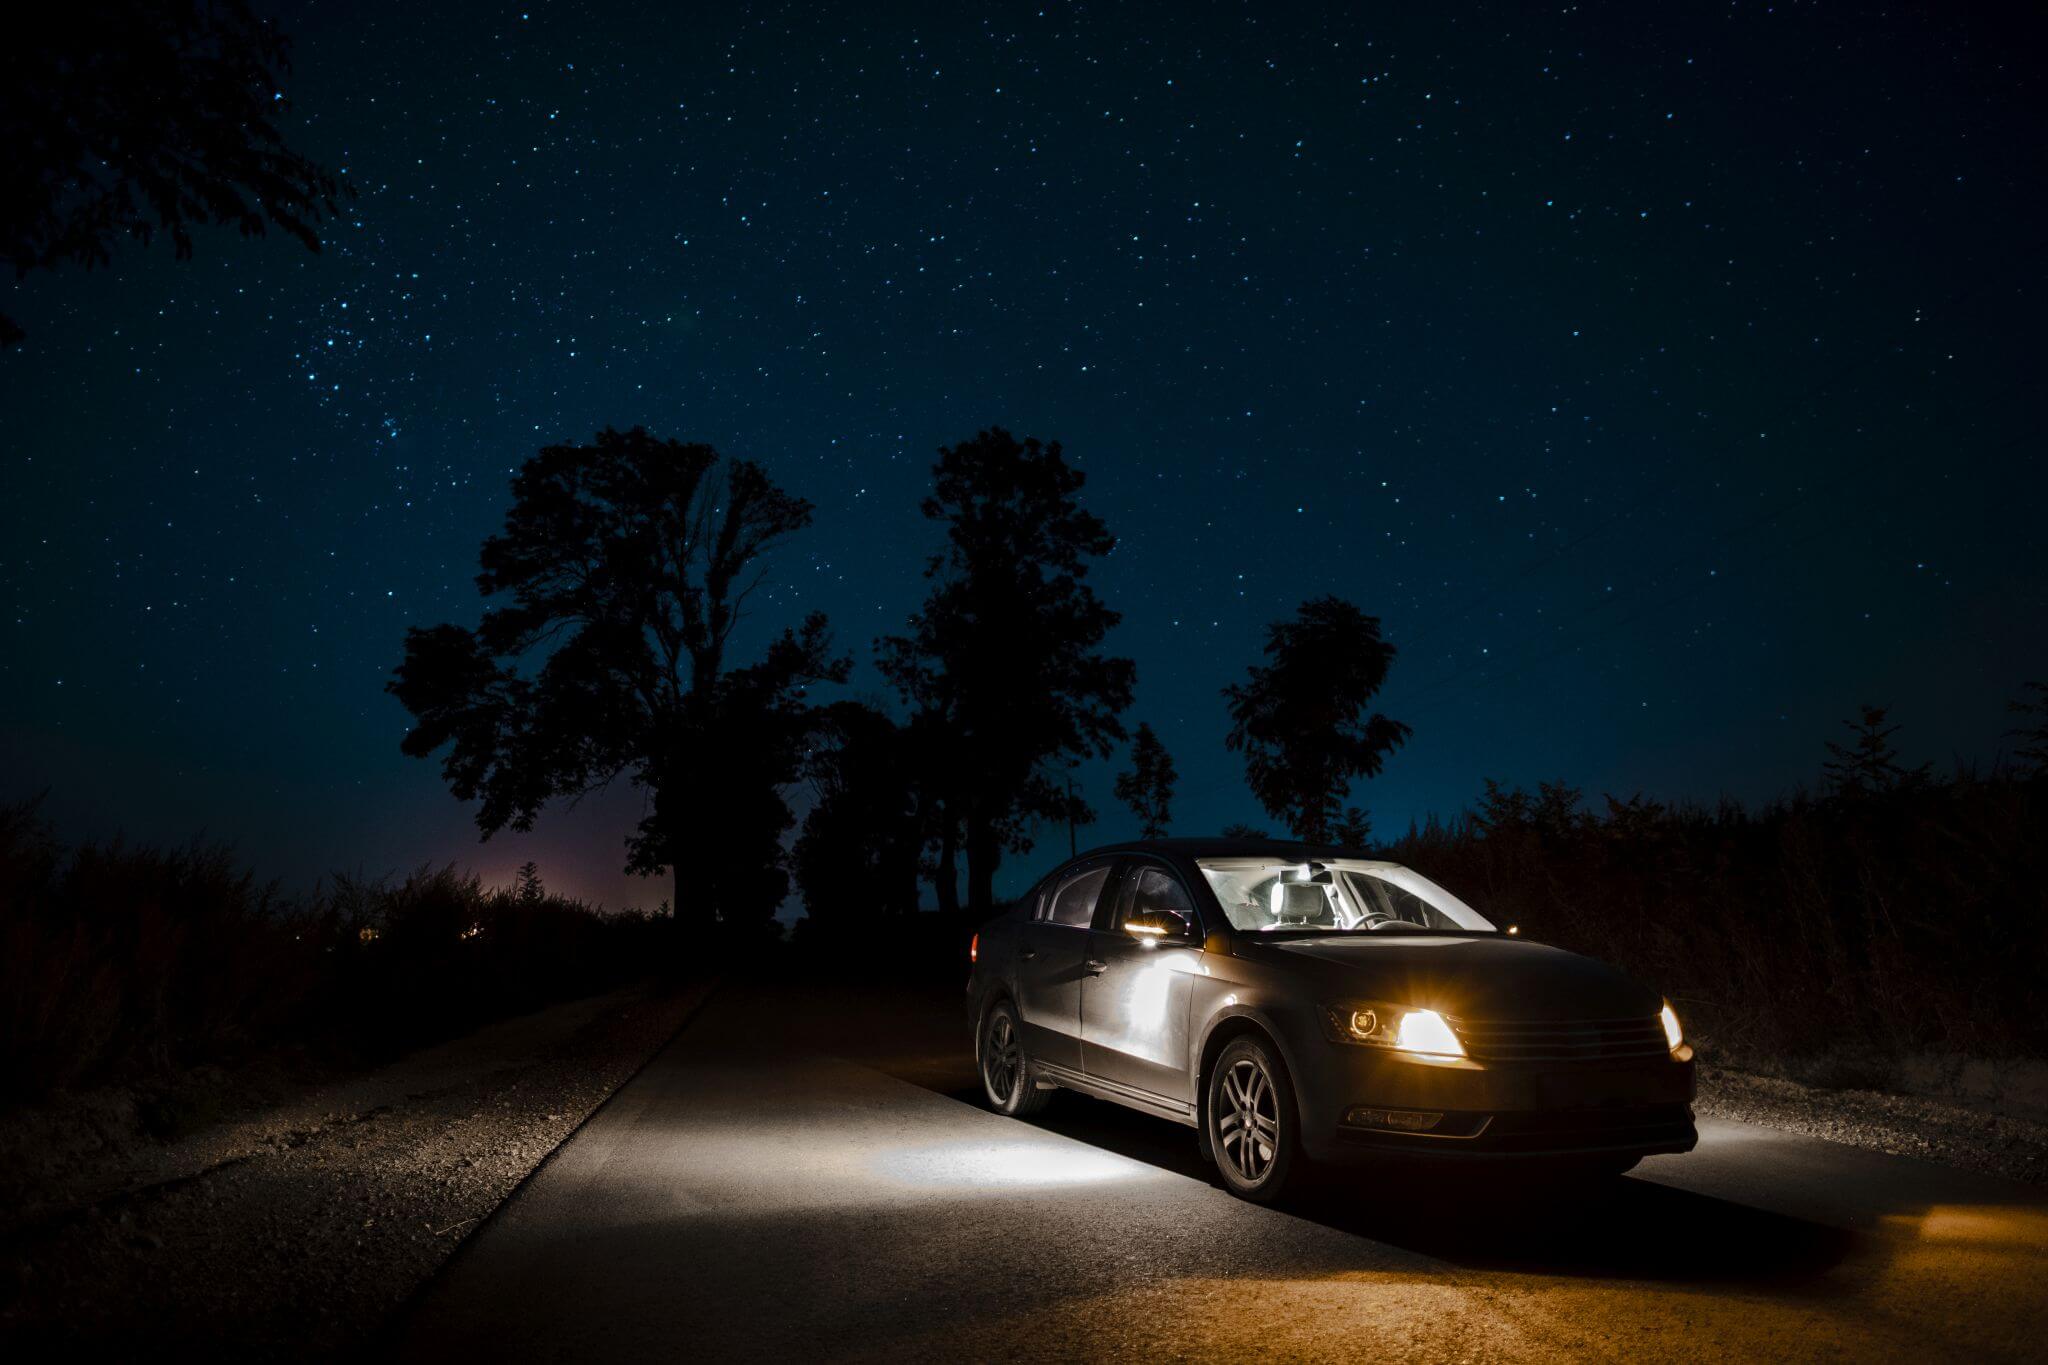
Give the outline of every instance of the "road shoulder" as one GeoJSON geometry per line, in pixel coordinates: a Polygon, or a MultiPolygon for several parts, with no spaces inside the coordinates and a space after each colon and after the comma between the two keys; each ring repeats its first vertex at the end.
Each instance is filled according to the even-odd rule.
{"type": "Polygon", "coordinates": [[[1908,1156],[1960,1169],[2036,1184],[2048,1183],[2048,1124],[1937,1100],[1875,1091],[1819,1089],[1788,1080],[1716,1068],[1702,1068],[1696,1110],[1702,1118],[1718,1118],[1795,1133],[1896,1156],[1908,1156]]]}
{"type": "Polygon", "coordinates": [[[228,1355],[319,1356],[357,1346],[437,1272],[459,1245],[542,1161],[678,1030],[705,994],[701,987],[677,992],[628,991],[540,1011],[305,1095],[125,1166],[75,1199],[10,1228],[4,1253],[8,1293],[0,1314],[0,1345],[162,1352],[182,1345],[221,1347],[228,1355]]]}

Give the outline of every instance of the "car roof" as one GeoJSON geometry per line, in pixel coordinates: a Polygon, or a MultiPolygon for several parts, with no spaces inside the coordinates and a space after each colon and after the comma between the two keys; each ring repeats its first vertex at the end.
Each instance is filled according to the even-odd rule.
{"type": "Polygon", "coordinates": [[[1147,853],[1181,859],[1270,857],[1284,861],[1297,862],[1312,859],[1333,859],[1372,860],[1369,854],[1361,850],[1332,845],[1313,844],[1267,838],[1247,838],[1211,836],[1131,840],[1090,849],[1078,854],[1080,858],[1117,854],[1147,853]]]}

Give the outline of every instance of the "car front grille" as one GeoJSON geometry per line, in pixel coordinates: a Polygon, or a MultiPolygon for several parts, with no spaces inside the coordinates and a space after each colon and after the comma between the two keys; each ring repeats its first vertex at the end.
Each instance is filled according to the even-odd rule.
{"type": "Polygon", "coordinates": [[[1555,1021],[1450,1021],[1469,1058],[1485,1062],[1570,1063],[1652,1059],[1667,1055],[1668,1047],[1661,1022],[1655,1018],[1555,1021]]]}

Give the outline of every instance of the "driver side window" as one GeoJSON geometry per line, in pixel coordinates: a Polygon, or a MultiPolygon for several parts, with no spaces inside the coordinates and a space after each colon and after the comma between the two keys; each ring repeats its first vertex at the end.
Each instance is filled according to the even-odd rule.
{"type": "Polygon", "coordinates": [[[1196,931],[1196,914],[1187,892],[1178,880],[1163,868],[1149,865],[1140,865],[1132,870],[1114,928],[1122,932],[1131,916],[1142,914],[1165,918],[1168,924],[1178,926],[1172,937],[1192,937],[1196,931]]]}

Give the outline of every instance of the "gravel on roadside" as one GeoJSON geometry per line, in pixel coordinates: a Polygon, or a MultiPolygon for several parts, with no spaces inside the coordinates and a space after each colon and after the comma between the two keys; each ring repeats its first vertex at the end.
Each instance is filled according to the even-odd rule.
{"type": "Polygon", "coordinates": [[[2028,1182],[2048,1183],[2048,1124],[1924,1098],[1872,1091],[1819,1089],[1788,1080],[1711,1067],[1700,1068],[1696,1114],[1771,1127],[1890,1154],[1915,1157],[1942,1164],[2028,1182]]]}
{"type": "Polygon", "coordinates": [[[180,1356],[203,1349],[213,1358],[303,1358],[333,1355],[362,1344],[550,1152],[678,1030],[707,992],[702,986],[668,993],[639,989],[541,1011],[303,1097],[124,1167],[127,1180],[10,1228],[0,1249],[0,1351],[11,1358],[180,1356]]]}

